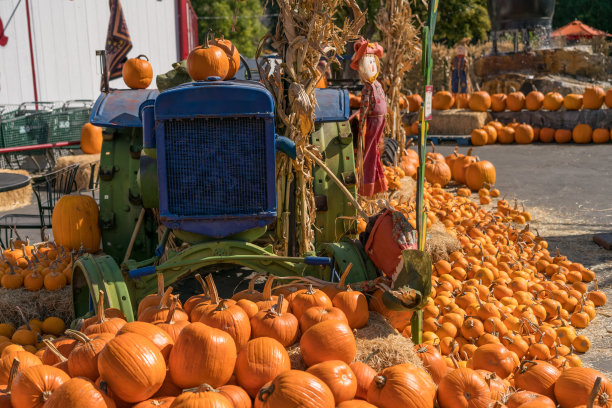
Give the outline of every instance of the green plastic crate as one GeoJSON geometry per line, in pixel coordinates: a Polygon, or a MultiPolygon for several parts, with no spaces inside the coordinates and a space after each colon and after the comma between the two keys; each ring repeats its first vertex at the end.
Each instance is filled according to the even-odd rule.
{"type": "Polygon", "coordinates": [[[60,108],[52,110],[51,125],[49,136],[49,142],[51,143],[76,141],[80,140],[81,129],[84,124],[89,122],[93,101],[89,100],[75,100],[67,102],[60,108]]]}
{"type": "Polygon", "coordinates": [[[14,147],[48,143],[48,141],[53,103],[47,102],[22,103],[17,110],[6,115],[7,119],[3,116],[0,126],[0,131],[3,147],[14,147]]]}

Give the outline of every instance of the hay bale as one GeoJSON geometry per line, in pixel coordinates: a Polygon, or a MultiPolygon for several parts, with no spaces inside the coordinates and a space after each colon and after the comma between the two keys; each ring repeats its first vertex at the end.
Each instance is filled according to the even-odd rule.
{"type": "Polygon", "coordinates": [[[409,177],[403,177],[400,181],[400,188],[396,191],[391,194],[390,199],[398,201],[400,203],[408,203],[416,197],[416,187],[417,183],[413,178],[409,177]]]}
{"type": "MultiPolygon", "coordinates": [[[[77,185],[77,190],[88,189],[89,185],[91,170],[90,163],[99,162],[100,156],[99,154],[84,154],[82,155],[72,155],[59,157],[53,170],[58,170],[74,164],[79,163],[80,165],[75,178],[77,185]]],[[[98,165],[95,168],[96,173],[100,170],[98,165]]]]}
{"type": "MultiPolygon", "coordinates": [[[[368,364],[377,372],[385,368],[399,364],[408,363],[412,364],[420,368],[423,368],[421,361],[417,356],[413,349],[413,344],[411,340],[404,337],[395,330],[383,316],[375,312],[370,312],[368,324],[363,328],[354,331],[356,340],[357,350],[355,361],[364,361],[369,357],[368,364]]],[[[307,367],[302,358],[300,350],[299,342],[287,348],[290,359],[292,369],[305,370],[307,367]]]]}
{"type": "Polygon", "coordinates": [[[425,250],[430,256],[433,263],[435,263],[440,260],[448,260],[450,253],[461,250],[461,245],[457,238],[449,234],[442,223],[436,221],[427,232],[427,237],[425,245],[425,250]]]}
{"type": "Polygon", "coordinates": [[[73,319],[73,306],[72,301],[71,286],[67,286],[57,291],[49,291],[44,289],[32,292],[24,288],[16,289],[10,289],[0,288],[0,322],[8,322],[12,323],[17,327],[23,323],[15,306],[19,306],[28,320],[35,318],[43,320],[48,317],[53,316],[58,317],[65,321],[68,326],[73,319]]]}
{"type": "MultiPolygon", "coordinates": [[[[0,212],[10,211],[19,208],[27,206],[30,204],[33,192],[31,184],[30,184],[22,188],[11,191],[3,192],[0,193],[0,212]]],[[[25,170],[14,170],[2,169],[0,173],[7,173],[27,175],[29,176],[29,173],[25,170]]]]}

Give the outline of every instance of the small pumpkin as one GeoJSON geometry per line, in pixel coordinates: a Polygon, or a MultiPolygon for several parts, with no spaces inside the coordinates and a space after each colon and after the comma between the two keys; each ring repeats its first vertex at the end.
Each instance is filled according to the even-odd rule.
{"type": "Polygon", "coordinates": [[[250,397],[244,389],[238,386],[234,385],[225,385],[218,388],[219,393],[223,395],[232,402],[234,408],[252,408],[252,402],[250,397]]]}
{"type": "Polygon", "coordinates": [[[491,402],[491,393],[486,381],[475,371],[469,368],[457,368],[445,376],[440,382],[438,389],[438,402],[441,408],[452,408],[467,407],[471,408],[488,407],[491,402]]]}
{"type": "Polygon", "coordinates": [[[300,340],[300,346],[303,359],[307,366],[311,366],[317,363],[330,360],[338,360],[350,363],[354,358],[356,354],[356,345],[355,338],[351,329],[346,323],[340,321],[328,320],[316,324],[304,332],[300,340]]]}
{"type": "Polygon", "coordinates": [[[260,337],[249,341],[243,349],[239,352],[236,363],[235,371],[236,379],[239,385],[246,390],[251,397],[255,397],[257,393],[267,382],[271,381],[278,375],[291,369],[289,356],[283,345],[276,340],[265,337],[260,337]]]}
{"type": "Polygon", "coordinates": [[[361,292],[352,290],[349,284],[346,290],[336,294],[332,301],[334,306],[343,311],[348,321],[349,326],[353,329],[359,329],[364,327],[368,322],[369,318],[368,303],[365,295],[361,292]]]}
{"type": "Polygon", "coordinates": [[[582,95],[574,94],[570,94],[566,95],[563,102],[563,106],[564,106],[566,110],[571,111],[580,110],[583,104],[583,97],[582,95]]]}
{"type": "Polygon", "coordinates": [[[304,407],[315,408],[335,408],[334,396],[328,386],[321,380],[308,372],[296,370],[290,370],[280,374],[273,380],[260,389],[256,397],[256,401],[255,406],[259,408],[300,408],[304,407]]]}
{"type": "Polygon", "coordinates": [[[490,185],[494,185],[496,180],[496,173],[495,168],[491,162],[487,161],[477,161],[477,162],[470,164],[465,173],[466,183],[469,188],[473,191],[479,191],[483,186],[490,185]]]}
{"type": "Polygon", "coordinates": [[[540,131],[539,137],[539,141],[543,143],[550,143],[554,141],[555,130],[551,128],[542,128],[540,131]]]}
{"type": "Polygon", "coordinates": [[[483,91],[479,91],[472,94],[469,98],[469,107],[472,111],[481,112],[485,112],[490,109],[491,105],[491,98],[488,92],[483,91]]]}
{"type": "Polygon", "coordinates": [[[408,111],[411,112],[416,112],[420,109],[422,101],[422,97],[418,94],[411,94],[406,97],[408,102],[408,111]]]}
{"type": "Polygon", "coordinates": [[[507,126],[505,126],[502,130],[500,134],[499,132],[498,139],[500,144],[510,144],[514,143],[515,139],[515,129],[511,127],[507,126]]]}
{"type": "Polygon", "coordinates": [[[474,129],[471,134],[471,136],[470,140],[472,145],[475,146],[482,146],[488,144],[488,140],[489,136],[487,131],[483,129],[474,129]]]}
{"type": "Polygon", "coordinates": [[[348,320],[344,312],[340,309],[336,307],[311,307],[303,313],[299,323],[301,331],[304,332],[314,325],[323,321],[331,320],[335,320],[344,322],[348,324],[348,320]]]}
{"type": "Polygon", "coordinates": [[[95,335],[91,338],[80,332],[68,329],[67,334],[76,339],[78,343],[71,352],[68,357],[68,371],[71,377],[84,377],[94,381],[99,377],[98,362],[98,358],[99,354],[106,345],[107,342],[112,339],[112,334],[107,334],[95,335]]]}
{"type": "Polygon", "coordinates": [[[526,108],[530,111],[536,111],[542,108],[544,100],[544,94],[536,90],[535,90],[527,94],[525,101],[526,108]]]}
{"type": "Polygon", "coordinates": [[[561,373],[555,366],[545,361],[537,361],[523,360],[514,375],[515,386],[520,389],[533,392],[544,395],[554,400],[554,386],[561,373]]]}
{"type": "Polygon", "coordinates": [[[508,95],[507,102],[507,106],[510,111],[514,112],[518,112],[522,110],[525,106],[525,95],[521,92],[513,92],[508,95]]]}
{"type": "Polygon", "coordinates": [[[451,179],[451,173],[450,169],[444,160],[435,160],[431,158],[427,158],[425,166],[425,177],[428,182],[432,184],[439,184],[443,187],[449,183],[451,179]]]}
{"type": "Polygon", "coordinates": [[[44,406],[44,408],[80,408],[84,407],[93,408],[114,408],[115,404],[112,399],[99,389],[89,380],[76,377],[65,382],[55,389],[44,406]]]}
{"type": "Polygon", "coordinates": [[[454,104],[454,97],[452,93],[448,91],[440,91],[435,93],[433,97],[432,104],[432,108],[435,110],[447,110],[452,108],[454,104]]]}
{"type": "Polygon", "coordinates": [[[469,108],[469,102],[472,96],[466,93],[456,93],[455,95],[454,93],[455,103],[455,108],[460,109],[464,109],[469,108]]]}
{"type": "Polygon", "coordinates": [[[209,33],[207,33],[204,44],[193,49],[189,54],[186,63],[186,68],[189,75],[194,81],[199,81],[206,80],[210,77],[218,77],[222,79],[226,78],[230,69],[228,58],[224,50],[219,47],[209,43],[209,33]]]}
{"type": "Polygon", "coordinates": [[[357,391],[357,381],[355,375],[349,366],[344,362],[335,360],[331,360],[316,364],[308,368],[307,372],[314,375],[325,383],[333,393],[336,404],[345,401],[353,399],[357,391]]]}
{"type": "Polygon", "coordinates": [[[516,128],[515,133],[515,140],[517,144],[529,144],[533,142],[534,138],[534,133],[533,129],[530,125],[526,124],[521,124],[516,128]]]}
{"type": "Polygon", "coordinates": [[[153,70],[148,58],[144,55],[140,55],[135,58],[128,59],[124,64],[122,70],[122,76],[126,85],[132,89],[146,89],[151,84],[153,77],[153,70]]]}
{"type": "Polygon", "coordinates": [[[234,78],[240,66],[240,55],[235,45],[230,41],[221,36],[221,38],[217,38],[211,41],[211,45],[216,46],[223,50],[228,59],[228,71],[226,75],[223,79],[228,80],[234,78]]]}
{"type": "MultiPolygon", "coordinates": [[[[292,313],[281,313],[284,297],[282,294],[278,296],[278,303],[274,307],[267,311],[260,311],[251,318],[250,322],[252,330],[252,338],[268,337],[276,340],[285,347],[292,345],[297,341],[299,333],[299,324],[297,319],[292,313]]],[[[302,317],[309,312],[307,311],[302,317]]],[[[239,302],[243,300],[242,298],[239,302]]]]}
{"type": "Polygon", "coordinates": [[[560,109],[563,105],[564,99],[560,93],[556,92],[548,92],[545,96],[543,102],[543,108],[549,111],[556,111],[560,109]]]}
{"type": "Polygon", "coordinates": [[[87,335],[93,334],[104,333],[116,334],[127,322],[123,319],[115,317],[111,318],[107,318],[104,309],[104,292],[100,290],[99,294],[97,310],[97,323],[92,324],[88,326],[84,329],[83,333],[87,335]]]}
{"type": "Polygon", "coordinates": [[[430,376],[423,370],[412,365],[405,363],[386,368],[379,373],[374,379],[368,391],[367,398],[368,402],[380,408],[433,408],[435,399],[436,389],[435,385],[430,376]]]}
{"type": "Polygon", "coordinates": [[[601,144],[610,142],[611,134],[610,130],[606,129],[598,128],[593,131],[592,137],[593,143],[601,144]]]}
{"type": "Polygon", "coordinates": [[[491,97],[491,108],[493,112],[502,112],[506,110],[507,99],[507,95],[502,93],[497,93],[499,94],[493,94],[491,97]]]}
{"type": "Polygon", "coordinates": [[[349,365],[355,376],[357,384],[357,388],[355,398],[366,399],[369,387],[377,373],[374,369],[364,362],[357,361],[353,362],[349,365]]]}
{"type": "Polygon", "coordinates": [[[431,345],[427,344],[414,345],[414,350],[417,356],[422,362],[424,367],[431,376],[435,383],[438,384],[448,371],[447,366],[443,358],[438,349],[431,345]]]}
{"type": "Polygon", "coordinates": [[[604,103],[605,97],[605,93],[602,87],[595,86],[594,87],[590,87],[586,89],[583,95],[583,104],[585,109],[596,110],[600,109],[604,103]]]}
{"type": "Polygon", "coordinates": [[[492,125],[486,125],[482,128],[487,132],[487,144],[494,144],[497,142],[497,138],[498,132],[496,127],[492,125]]]}
{"type": "Polygon", "coordinates": [[[88,122],[83,125],[81,129],[80,143],[80,147],[84,154],[100,154],[101,152],[103,141],[103,129],[88,122]]]}
{"type": "Polygon", "coordinates": [[[207,384],[203,384],[197,387],[188,389],[183,392],[183,393],[176,397],[171,406],[174,408],[193,408],[197,407],[214,408],[234,408],[234,405],[226,396],[207,384]]]}
{"type": "Polygon", "coordinates": [[[298,291],[291,302],[291,306],[292,312],[299,321],[304,312],[311,307],[317,306],[328,307],[332,307],[333,305],[331,300],[323,291],[316,289],[311,285],[309,285],[308,289],[298,291]]]}
{"type": "Polygon", "coordinates": [[[555,131],[554,138],[556,143],[562,144],[569,143],[572,139],[572,131],[567,129],[558,129],[556,130],[555,131]]]}
{"type": "Polygon", "coordinates": [[[507,400],[507,404],[508,408],[555,408],[556,406],[553,400],[546,396],[529,391],[518,391],[511,395],[507,400]]]}
{"type": "Polygon", "coordinates": [[[579,124],[574,127],[572,134],[572,139],[575,143],[580,144],[586,144],[591,143],[592,139],[592,135],[593,131],[590,125],[586,124],[579,124]]]}

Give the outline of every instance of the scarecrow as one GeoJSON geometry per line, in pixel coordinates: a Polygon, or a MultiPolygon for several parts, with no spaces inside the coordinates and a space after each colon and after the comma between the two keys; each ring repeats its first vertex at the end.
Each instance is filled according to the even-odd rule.
{"type": "Polygon", "coordinates": [[[468,93],[468,80],[467,82],[469,66],[467,58],[467,49],[466,45],[469,40],[465,39],[460,42],[456,48],[456,53],[453,59],[451,70],[451,86],[453,94],[464,94],[468,93]]]}
{"type": "Polygon", "coordinates": [[[379,145],[385,126],[385,116],[387,112],[386,97],[381,85],[377,78],[380,68],[379,58],[383,56],[383,48],[377,43],[370,43],[362,38],[353,45],[355,52],[350,67],[358,72],[361,80],[364,85],[361,96],[361,104],[359,113],[360,123],[360,147],[363,146],[363,156],[361,169],[357,169],[362,173],[359,182],[359,195],[370,197],[387,190],[387,186],[380,158],[379,145]]]}

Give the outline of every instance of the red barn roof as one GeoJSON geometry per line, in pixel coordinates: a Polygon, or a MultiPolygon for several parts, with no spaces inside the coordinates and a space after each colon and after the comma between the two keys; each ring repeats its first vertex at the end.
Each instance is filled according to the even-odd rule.
{"type": "Polygon", "coordinates": [[[591,38],[597,36],[612,36],[606,32],[596,29],[585,24],[578,20],[576,20],[556,30],[551,33],[551,37],[566,37],[577,38],[584,37],[591,38]]]}

